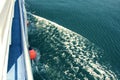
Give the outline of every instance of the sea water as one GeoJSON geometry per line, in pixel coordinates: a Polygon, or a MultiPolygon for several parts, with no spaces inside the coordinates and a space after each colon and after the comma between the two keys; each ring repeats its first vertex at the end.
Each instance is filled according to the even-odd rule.
{"type": "Polygon", "coordinates": [[[119,70],[120,64],[120,58],[119,60],[120,54],[120,45],[119,47],[120,39],[120,34],[119,36],[120,30],[120,1],[118,0],[114,1],[110,0],[101,0],[103,1],[95,0],[91,1],[87,0],[86,1],[80,0],[71,0],[67,1],[61,0],[54,0],[50,1],[46,0],[26,0],[26,7],[28,12],[28,20],[30,21],[29,30],[28,28],[29,36],[29,42],[31,46],[37,49],[40,53],[41,57],[37,61],[33,67],[34,72],[33,70],[35,80],[41,80],[39,79],[48,80],[119,80],[120,78],[120,68],[119,70]]]}

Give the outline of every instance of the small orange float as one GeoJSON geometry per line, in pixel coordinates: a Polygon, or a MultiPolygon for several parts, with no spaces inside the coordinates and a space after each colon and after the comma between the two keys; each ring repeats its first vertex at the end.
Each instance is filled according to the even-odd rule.
{"type": "Polygon", "coordinates": [[[29,51],[30,59],[33,60],[36,58],[36,51],[34,49],[30,48],[29,47],[29,51]]]}

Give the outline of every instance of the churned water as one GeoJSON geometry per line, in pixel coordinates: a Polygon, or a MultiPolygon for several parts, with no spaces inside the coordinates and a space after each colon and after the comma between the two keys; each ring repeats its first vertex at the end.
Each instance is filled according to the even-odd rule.
{"type": "Polygon", "coordinates": [[[36,49],[37,49],[39,57],[37,59],[32,65],[35,80],[119,80],[120,78],[120,58],[119,60],[120,54],[120,21],[120,1],[118,0],[114,1],[110,0],[91,0],[93,1],[85,0],[87,1],[79,0],[71,0],[67,1],[63,0],[54,0],[50,1],[46,0],[26,0],[26,7],[28,12],[28,19],[30,23],[28,30],[29,36],[29,41],[30,45],[36,49]]]}

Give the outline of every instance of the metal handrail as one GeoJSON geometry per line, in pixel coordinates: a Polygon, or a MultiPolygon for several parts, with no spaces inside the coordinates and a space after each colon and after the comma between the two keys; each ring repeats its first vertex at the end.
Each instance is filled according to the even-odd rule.
{"type": "MultiPolygon", "coordinates": [[[[25,22],[24,23],[22,18],[23,18],[23,16],[25,16],[27,14],[24,12],[24,15],[23,13],[22,10],[24,11],[26,11],[21,8],[24,7],[24,3],[23,3],[24,1],[23,0],[19,0],[20,17],[21,18],[20,21],[21,21],[21,31],[22,31],[23,54],[24,53],[25,67],[26,67],[26,77],[27,77],[27,80],[33,80],[32,68],[31,68],[30,58],[29,58],[28,48],[27,48],[27,39],[26,39],[26,33],[25,33],[25,30],[24,30],[25,28],[24,27],[26,27],[26,24],[24,25],[25,22]]],[[[25,8],[24,9],[25,9],[25,8]]],[[[25,20],[26,21],[26,20],[25,20]]]]}

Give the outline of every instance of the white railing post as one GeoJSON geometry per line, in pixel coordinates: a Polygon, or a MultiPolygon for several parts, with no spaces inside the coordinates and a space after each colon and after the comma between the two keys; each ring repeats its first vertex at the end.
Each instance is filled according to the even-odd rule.
{"type": "MultiPolygon", "coordinates": [[[[24,46],[23,45],[23,50],[25,62],[26,72],[27,80],[33,80],[33,76],[32,71],[30,60],[28,51],[28,47],[26,38],[26,34],[24,28],[24,27],[28,27],[26,26],[22,23],[26,23],[22,21],[24,20],[22,19],[24,15],[22,13],[22,9],[23,11],[22,6],[24,7],[24,6],[23,2],[21,6],[21,4],[22,0],[19,0],[20,16],[21,20],[21,24],[22,38],[22,42],[24,46]]],[[[26,14],[25,13],[25,15],[26,15],[26,14]]]]}

